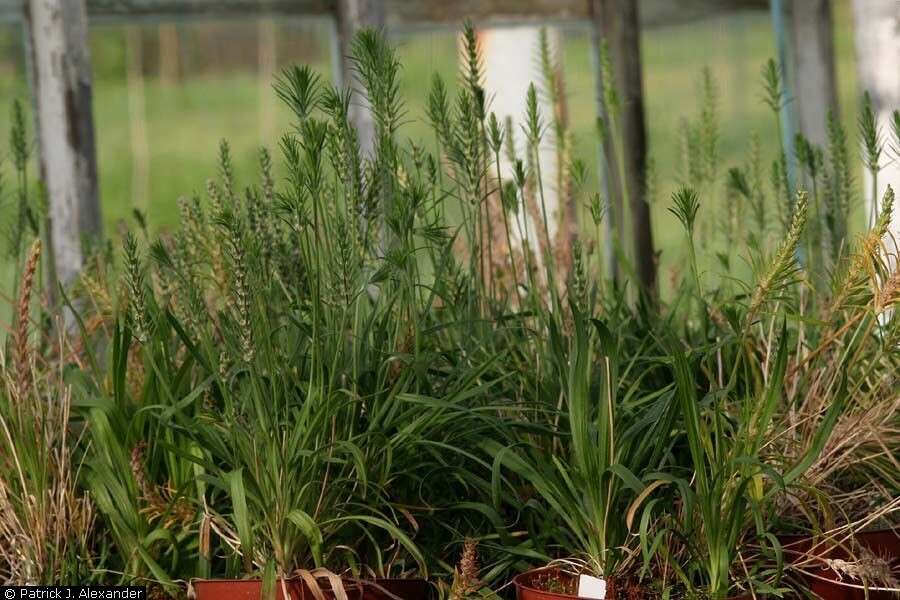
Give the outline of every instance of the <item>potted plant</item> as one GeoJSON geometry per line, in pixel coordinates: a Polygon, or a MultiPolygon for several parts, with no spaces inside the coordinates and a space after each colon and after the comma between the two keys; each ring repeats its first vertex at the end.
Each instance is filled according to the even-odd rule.
{"type": "Polygon", "coordinates": [[[38,350],[31,345],[32,300],[40,295],[40,279],[35,279],[41,248],[40,241],[34,240],[23,269],[15,309],[16,324],[8,339],[12,341],[10,354],[4,354],[0,363],[0,517],[0,580],[4,586],[77,585],[96,580],[93,571],[97,566],[94,534],[96,530],[95,503],[79,486],[78,473],[83,465],[83,452],[88,442],[70,423],[72,391],[64,380],[62,370],[46,366],[38,350]]]}
{"type": "Polygon", "coordinates": [[[777,343],[776,355],[761,364],[771,364],[765,388],[755,393],[735,393],[729,385],[720,390],[714,385],[698,394],[698,379],[694,373],[696,364],[684,354],[676,353],[673,358],[674,373],[685,427],[685,436],[691,460],[683,476],[657,474],[657,481],[675,484],[675,499],[679,506],[657,523],[658,529],[653,535],[642,535],[642,547],[648,555],[655,550],[662,553],[683,585],[689,589],[703,588],[712,598],[724,598],[730,595],[778,593],[777,586],[781,576],[779,567],[772,570],[748,556],[773,553],[779,566],[782,560],[780,546],[770,529],[776,496],[800,478],[821,450],[841,407],[840,402],[833,405],[813,446],[795,463],[768,465],[761,458],[761,447],[783,388],[790,338],[784,328],[777,343]],[[689,558],[684,566],[675,564],[675,553],[664,544],[654,545],[654,539],[667,529],[666,522],[675,524],[676,537],[684,540],[689,558]]]}
{"type": "Polygon", "coordinates": [[[849,258],[841,264],[823,314],[823,330],[808,357],[792,368],[794,400],[782,406],[777,417],[783,434],[772,439],[770,455],[795,456],[811,445],[823,422],[823,408],[845,396],[845,401],[825,444],[827,450],[816,457],[803,477],[804,488],[780,500],[783,515],[779,537],[792,570],[815,592],[823,598],[861,596],[890,598],[899,589],[900,547],[897,492],[900,484],[895,472],[897,436],[894,421],[900,398],[888,391],[893,384],[890,373],[898,367],[897,351],[881,337],[890,334],[892,321],[884,319],[898,300],[892,286],[889,264],[885,264],[881,248],[889,227],[894,200],[893,190],[888,185],[878,219],[860,241],[851,248],[849,258]],[[883,365],[873,372],[872,364],[883,365]]]}
{"type": "MultiPolygon", "coordinates": [[[[807,196],[801,191],[797,197],[795,211],[784,241],[763,267],[746,309],[735,306],[722,311],[731,316],[718,340],[690,351],[674,348],[671,360],[689,460],[655,476],[659,484],[675,484],[674,501],[658,519],[654,533],[641,533],[641,544],[646,557],[659,552],[687,590],[700,590],[716,599],[733,595],[780,594],[783,556],[781,545],[772,530],[779,500],[785,492],[794,490],[820,455],[847,401],[846,359],[832,371],[836,379],[830,402],[824,406],[808,443],[792,456],[772,457],[766,453],[771,439],[782,434],[779,413],[789,404],[788,365],[796,341],[783,316],[776,310],[767,316],[766,308],[777,303],[796,276],[796,254],[807,218],[807,196]],[[675,549],[658,542],[671,531],[688,558],[678,559],[675,549]],[[754,333],[760,319],[772,319],[772,326],[761,327],[766,336],[758,341],[754,333]],[[744,373],[759,369],[759,376],[745,377],[744,373]],[[763,559],[764,555],[774,556],[774,566],[763,559]]],[[[694,218],[699,207],[695,192],[685,189],[677,193],[674,211],[692,237],[694,218]]]]}
{"type": "Polygon", "coordinates": [[[643,357],[633,355],[620,367],[622,355],[616,338],[602,321],[583,317],[573,308],[575,318],[572,337],[566,345],[560,332],[551,327],[551,347],[562,351],[553,359],[556,375],[563,384],[562,389],[564,411],[558,416],[560,437],[545,446],[519,444],[507,446],[494,442],[485,442],[485,447],[494,458],[496,479],[502,474],[495,466],[505,467],[544,502],[540,520],[547,528],[558,527],[562,556],[547,567],[524,572],[514,578],[519,600],[578,595],[579,575],[586,575],[605,581],[607,598],[621,598],[639,588],[633,553],[626,549],[630,542],[624,516],[629,507],[646,488],[640,478],[647,470],[656,468],[669,448],[676,405],[671,388],[641,396],[636,395],[637,386],[624,386],[621,371],[630,371],[643,357]]]}
{"type": "Polygon", "coordinates": [[[451,406],[481,393],[483,365],[449,365],[439,344],[442,327],[418,262],[409,257],[423,256],[435,271],[444,270],[451,244],[442,234],[436,208],[422,209],[424,182],[399,174],[394,136],[399,103],[394,87],[398,66],[391,47],[376,33],[364,30],[354,42],[355,56],[375,110],[380,153],[369,167],[384,170],[368,190],[357,178],[364,168],[348,120],[349,94],[322,87],[310,68],[289,68],[275,87],[297,117],[297,130],[281,140],[287,176],[285,186],[275,186],[267,153],[261,155],[262,185],[239,195],[227,143],[220,147],[220,178],[208,185],[208,208],[198,199],[182,202],[182,229],[149,245],[153,278],[145,278],[140,250],[130,241],[126,251],[127,317],[151,360],[146,369],[160,379],[147,384],[161,394],[160,403],[140,409],[168,436],[187,441],[186,447],[155,439],[147,441],[194,468],[198,487],[193,501],[200,576],[191,583],[199,598],[220,594],[301,596],[362,595],[413,600],[426,594],[424,579],[391,579],[391,562],[402,565],[401,574],[427,574],[425,557],[407,530],[414,499],[403,494],[419,486],[428,464],[421,450],[438,448],[448,421],[437,404],[451,406]],[[395,210],[388,222],[393,250],[386,256],[363,203],[382,201],[381,185],[392,187],[395,210]],[[249,579],[211,579],[218,574],[249,579]],[[423,417],[421,405],[432,407],[423,417]]]}

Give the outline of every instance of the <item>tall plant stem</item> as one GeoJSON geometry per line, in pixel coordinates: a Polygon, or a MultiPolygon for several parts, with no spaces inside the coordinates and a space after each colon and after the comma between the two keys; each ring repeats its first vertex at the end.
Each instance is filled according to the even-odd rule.
{"type": "Polygon", "coordinates": [[[524,240],[523,254],[526,272],[525,277],[529,287],[529,294],[533,297],[536,287],[534,279],[534,267],[530,259],[530,251],[531,247],[530,236],[528,232],[528,216],[525,210],[525,193],[524,188],[519,187],[519,192],[521,203],[520,209],[524,222],[524,232],[522,222],[518,217],[515,219],[519,235],[520,240],[524,240]]]}
{"type": "Polygon", "coordinates": [[[516,296],[519,301],[519,305],[521,306],[520,290],[516,264],[514,256],[514,248],[512,244],[507,212],[506,208],[503,203],[502,192],[502,179],[501,174],[499,152],[495,152],[495,162],[498,192],[500,195],[500,206],[502,214],[508,249],[508,255],[510,264],[513,274],[516,296]]]}
{"type": "Polygon", "coordinates": [[[475,222],[477,228],[475,237],[477,246],[476,258],[478,262],[478,282],[477,286],[478,292],[478,297],[477,301],[479,313],[479,317],[484,314],[482,303],[484,299],[485,280],[484,255],[483,205],[480,190],[480,182],[475,182],[474,189],[473,198],[475,202],[476,217],[475,222]]]}
{"type": "Polygon", "coordinates": [[[871,190],[872,196],[870,222],[869,220],[870,227],[876,223],[879,214],[878,199],[878,188],[877,184],[879,167],[876,165],[870,168],[870,172],[872,181],[871,190]]]}
{"type": "Polygon", "coordinates": [[[539,152],[539,139],[532,140],[532,151],[534,158],[543,223],[543,227],[546,241],[546,246],[544,254],[545,266],[548,288],[550,291],[554,310],[558,312],[560,307],[558,295],[554,261],[551,248],[552,242],[549,232],[549,223],[543,186],[539,152]]]}
{"type": "MultiPolygon", "coordinates": [[[[484,194],[484,209],[486,218],[488,239],[488,278],[490,297],[492,299],[496,298],[495,292],[493,267],[494,263],[493,258],[493,225],[491,217],[490,208],[489,178],[487,174],[489,171],[489,160],[487,151],[483,151],[480,157],[480,161],[484,194]]],[[[481,122],[481,135],[480,139],[482,144],[485,149],[487,148],[487,136],[483,119],[481,122]]]]}

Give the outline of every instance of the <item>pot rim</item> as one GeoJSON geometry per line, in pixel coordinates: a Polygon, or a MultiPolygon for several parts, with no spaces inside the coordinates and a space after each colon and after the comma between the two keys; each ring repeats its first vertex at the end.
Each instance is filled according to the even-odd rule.
{"type": "MultiPolygon", "coordinates": [[[[386,578],[354,578],[341,576],[341,579],[364,584],[370,582],[420,582],[428,583],[427,579],[419,577],[413,578],[392,577],[386,578]]],[[[187,581],[193,583],[251,583],[262,582],[262,577],[250,577],[248,578],[192,578],[187,581]]],[[[278,577],[276,581],[284,580],[289,582],[294,581],[304,581],[300,576],[294,577],[278,577]]]]}
{"type": "MultiPolygon", "coordinates": [[[[859,531],[855,530],[849,530],[841,534],[847,537],[869,537],[875,535],[884,535],[893,534],[895,537],[900,538],[900,525],[893,527],[885,527],[877,529],[867,529],[859,531]]],[[[799,533],[776,533],[775,536],[780,540],[785,539],[793,542],[821,537],[829,532],[821,532],[817,533],[809,532],[801,532],[799,533]]]]}
{"type": "Polygon", "coordinates": [[[782,534],[777,536],[784,552],[789,555],[798,555],[807,554],[806,550],[801,549],[807,544],[814,544],[811,548],[839,548],[852,540],[865,546],[866,542],[870,543],[877,542],[881,538],[900,544],[900,527],[895,528],[887,528],[863,531],[850,532],[836,536],[829,536],[824,533],[817,534],[809,533],[782,534]],[[840,542],[835,541],[836,538],[841,538],[840,542]]]}
{"type": "Polygon", "coordinates": [[[543,571],[562,571],[558,566],[547,566],[534,568],[520,573],[513,578],[513,582],[516,587],[521,589],[533,591],[553,598],[569,600],[575,599],[586,600],[593,600],[575,595],[566,594],[555,592],[546,591],[526,584],[523,580],[528,576],[543,571]]]}
{"type": "MultiPolygon", "coordinates": [[[[192,578],[188,581],[193,584],[196,583],[262,583],[262,577],[233,578],[192,578]]],[[[282,581],[290,582],[303,580],[299,577],[279,577],[275,581],[282,581]]]]}

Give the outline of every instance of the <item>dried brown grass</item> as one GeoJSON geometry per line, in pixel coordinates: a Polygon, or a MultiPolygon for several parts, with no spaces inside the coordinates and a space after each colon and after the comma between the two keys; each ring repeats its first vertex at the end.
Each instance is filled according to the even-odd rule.
{"type": "MultiPolygon", "coordinates": [[[[803,338],[786,377],[786,406],[781,423],[773,431],[767,450],[772,461],[785,457],[797,459],[808,449],[827,409],[835,402],[846,402],[822,451],[806,473],[805,482],[821,494],[785,498],[795,511],[808,516],[820,513],[828,526],[851,522],[877,514],[896,499],[900,483],[900,377],[900,352],[891,337],[897,328],[896,315],[891,319],[899,301],[900,273],[896,256],[887,253],[883,238],[885,231],[874,228],[860,240],[844,274],[835,284],[833,298],[818,317],[824,325],[816,339],[803,338]]],[[[896,511],[886,511],[883,523],[891,523],[896,511]]]]}
{"type": "Polygon", "coordinates": [[[94,517],[93,505],[88,497],[82,494],[77,484],[79,464],[73,454],[73,447],[78,441],[72,439],[69,428],[70,392],[55,376],[48,383],[46,393],[38,393],[37,386],[30,383],[26,395],[20,395],[19,382],[9,373],[4,373],[6,386],[0,414],[0,493],[0,583],[7,585],[65,583],[76,572],[83,572],[90,568],[89,544],[94,517]]]}

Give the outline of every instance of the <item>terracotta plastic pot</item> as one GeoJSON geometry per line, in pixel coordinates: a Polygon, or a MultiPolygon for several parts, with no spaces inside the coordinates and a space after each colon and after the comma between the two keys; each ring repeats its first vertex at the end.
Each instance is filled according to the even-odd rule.
{"type": "MultiPolygon", "coordinates": [[[[900,600],[900,593],[884,590],[866,590],[860,581],[847,575],[842,575],[825,565],[812,565],[804,568],[804,581],[811,591],[824,600],[900,600]]],[[[858,545],[870,551],[876,556],[886,559],[895,573],[900,565],[900,531],[889,530],[855,533],[854,538],[858,545]]],[[[779,539],[788,560],[799,557],[813,549],[813,539],[803,536],[780,536],[779,539]]],[[[824,559],[833,559],[846,560],[850,558],[846,549],[835,545],[828,545],[824,542],[815,545],[815,554],[824,559]]]]}
{"type": "MultiPolygon", "coordinates": [[[[428,583],[423,579],[377,579],[373,581],[344,579],[344,585],[348,600],[417,600],[425,600],[428,593],[428,583]]],[[[197,600],[262,600],[262,583],[261,579],[231,580],[218,579],[216,580],[196,580],[191,583],[197,600]]],[[[286,579],[283,587],[280,582],[276,583],[275,590],[276,600],[316,600],[315,596],[302,579],[286,579]],[[283,596],[286,587],[289,598],[283,596]]],[[[321,581],[322,590],[327,600],[332,600],[336,597],[329,587],[327,581],[321,581]]]]}
{"type": "MultiPolygon", "coordinates": [[[[262,596],[262,581],[258,579],[237,580],[217,579],[215,580],[196,580],[191,583],[196,600],[260,600],[262,596]]],[[[289,579],[284,582],[289,596],[288,600],[314,600],[314,596],[303,581],[298,579],[289,579]]],[[[275,600],[285,600],[284,591],[280,581],[275,583],[275,600]]]]}
{"type": "Polygon", "coordinates": [[[513,581],[516,591],[516,600],[569,600],[580,597],[575,595],[545,591],[536,583],[541,579],[554,578],[572,587],[576,585],[574,576],[555,567],[545,567],[524,572],[514,577],[513,581]]]}
{"type": "MultiPolygon", "coordinates": [[[[527,571],[516,576],[513,580],[516,590],[517,600],[588,600],[575,595],[545,591],[535,584],[535,580],[544,577],[555,577],[563,581],[569,582],[572,586],[576,585],[573,576],[556,568],[550,567],[527,571]]],[[[760,600],[750,595],[728,597],[726,600],[760,600]]]]}
{"type": "Polygon", "coordinates": [[[427,581],[422,579],[389,578],[391,579],[374,579],[375,586],[366,581],[362,581],[363,600],[394,600],[393,595],[403,600],[425,600],[428,596],[429,586],[427,581]]]}

